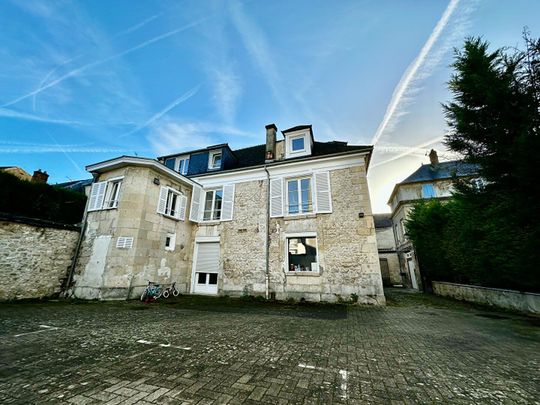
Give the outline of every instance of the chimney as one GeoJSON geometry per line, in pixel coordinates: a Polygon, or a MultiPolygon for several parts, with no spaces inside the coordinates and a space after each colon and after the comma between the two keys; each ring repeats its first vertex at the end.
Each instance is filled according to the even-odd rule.
{"type": "Polygon", "coordinates": [[[48,178],[49,176],[46,171],[42,172],[39,168],[37,171],[34,171],[31,181],[33,182],[40,183],[47,183],[48,178]]]}
{"type": "Polygon", "coordinates": [[[275,160],[276,148],[276,140],[277,128],[275,124],[266,125],[266,147],[265,162],[271,162],[275,160]]]}
{"type": "Polygon", "coordinates": [[[429,155],[431,166],[435,167],[436,166],[439,164],[439,161],[437,153],[434,149],[432,149],[429,154],[429,155]]]}

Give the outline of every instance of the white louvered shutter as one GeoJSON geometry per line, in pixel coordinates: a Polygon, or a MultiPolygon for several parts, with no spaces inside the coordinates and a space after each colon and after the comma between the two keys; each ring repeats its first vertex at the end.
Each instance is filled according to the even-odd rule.
{"type": "Polygon", "coordinates": [[[278,178],[276,179],[270,179],[270,217],[279,217],[283,216],[283,178],[278,178]]]}
{"type": "Polygon", "coordinates": [[[168,193],[168,189],[169,188],[161,186],[160,191],[157,209],[157,213],[161,214],[165,214],[166,212],[167,198],[168,193]]]}
{"type": "Polygon", "coordinates": [[[93,184],[91,189],[88,208],[88,211],[93,211],[102,209],[104,200],[107,183],[106,180],[102,182],[97,182],[93,184]]]}
{"type": "Polygon", "coordinates": [[[219,271],[220,251],[220,242],[206,242],[204,243],[198,243],[197,251],[197,255],[195,267],[195,272],[200,272],[211,273],[219,271]]]}
{"type": "Polygon", "coordinates": [[[332,213],[332,206],[330,184],[330,179],[329,172],[325,171],[326,172],[318,172],[314,173],[315,188],[316,208],[317,213],[332,213]]]}
{"type": "Polygon", "coordinates": [[[192,190],[191,203],[189,218],[190,221],[196,222],[200,222],[201,212],[201,200],[203,192],[201,187],[194,185],[192,190]]]}
{"type": "Polygon", "coordinates": [[[234,199],[235,185],[233,184],[223,185],[223,198],[221,216],[221,221],[229,221],[233,219],[234,199]]]}
{"type": "Polygon", "coordinates": [[[177,214],[177,218],[183,221],[185,220],[186,209],[187,203],[187,197],[183,195],[179,195],[177,204],[178,204],[177,214]]]}

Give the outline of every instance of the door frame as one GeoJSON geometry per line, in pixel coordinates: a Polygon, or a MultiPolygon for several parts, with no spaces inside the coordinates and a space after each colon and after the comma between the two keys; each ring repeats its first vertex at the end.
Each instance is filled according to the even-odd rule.
{"type": "MultiPolygon", "coordinates": [[[[204,293],[196,293],[195,291],[196,279],[195,274],[196,276],[196,263],[198,256],[198,248],[200,243],[220,243],[220,236],[201,236],[195,238],[193,258],[192,259],[192,266],[190,288],[190,294],[206,294],[204,293]]],[[[221,270],[218,265],[218,284],[219,282],[219,275],[221,270]]],[[[205,293],[208,295],[218,295],[218,290],[215,294],[211,293],[205,293]]]]}

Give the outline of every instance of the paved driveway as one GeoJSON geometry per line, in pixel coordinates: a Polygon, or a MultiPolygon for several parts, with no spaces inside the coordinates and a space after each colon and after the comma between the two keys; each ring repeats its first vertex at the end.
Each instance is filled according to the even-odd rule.
{"type": "Polygon", "coordinates": [[[389,305],[384,308],[333,306],[294,306],[184,297],[177,303],[146,304],[138,303],[55,303],[0,305],[0,403],[72,403],[79,404],[178,403],[193,404],[250,403],[437,403],[540,403],[540,329],[537,321],[528,318],[487,311],[439,298],[401,292],[389,292],[389,305]]]}

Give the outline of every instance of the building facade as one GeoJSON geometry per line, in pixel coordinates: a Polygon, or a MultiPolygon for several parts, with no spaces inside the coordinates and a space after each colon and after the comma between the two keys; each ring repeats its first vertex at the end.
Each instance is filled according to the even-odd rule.
{"type": "Polygon", "coordinates": [[[374,226],[366,177],[373,147],[348,145],[344,142],[315,142],[311,126],[298,126],[282,132],[284,139],[278,140],[277,128],[273,124],[266,127],[266,144],[235,150],[224,144],[184,153],[160,157],[156,160],[132,157],[122,157],[88,166],[95,179],[90,193],[83,235],[73,276],[72,292],[79,298],[117,299],[137,297],[149,281],[165,284],[175,283],[182,293],[222,295],[260,295],[270,298],[315,301],[355,301],[372,304],[384,304],[384,299],[374,226]]]}
{"type": "Polygon", "coordinates": [[[374,214],[374,223],[375,225],[378,248],[379,259],[383,284],[385,286],[403,286],[405,275],[401,273],[393,229],[393,224],[391,214],[374,214]]]}
{"type": "Polygon", "coordinates": [[[417,201],[431,199],[445,200],[451,197],[455,179],[476,177],[479,166],[458,160],[443,162],[439,162],[436,150],[430,150],[430,164],[424,164],[404,180],[395,185],[388,202],[391,209],[391,216],[396,248],[404,284],[412,289],[423,289],[422,280],[418,259],[412,244],[407,235],[406,222],[412,209],[417,201]]]}

